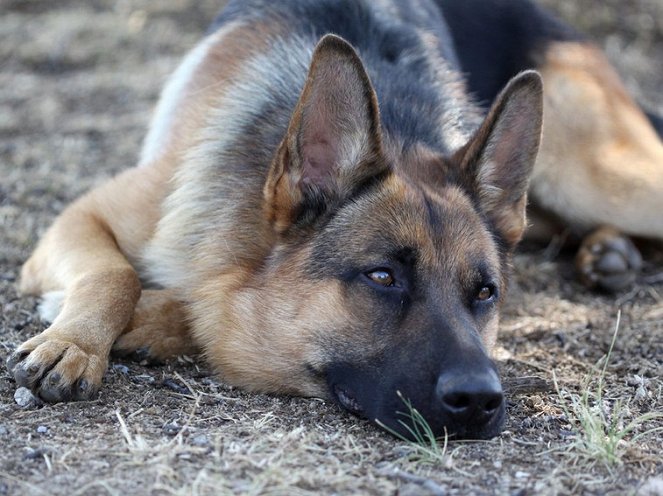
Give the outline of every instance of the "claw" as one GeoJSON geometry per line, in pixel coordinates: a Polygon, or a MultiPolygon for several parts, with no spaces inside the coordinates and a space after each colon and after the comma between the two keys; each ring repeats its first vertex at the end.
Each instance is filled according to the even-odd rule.
{"type": "Polygon", "coordinates": [[[7,367],[10,372],[22,361],[28,356],[29,352],[24,350],[22,351],[16,351],[12,354],[8,358],[6,363],[7,367]]]}
{"type": "Polygon", "coordinates": [[[91,386],[86,379],[81,379],[75,387],[75,391],[74,396],[76,400],[88,400],[93,399],[97,392],[96,388],[91,386]]]}
{"type": "Polygon", "coordinates": [[[55,372],[49,375],[48,381],[49,385],[53,386],[58,384],[59,383],[61,379],[61,375],[59,373],[55,372]]]}

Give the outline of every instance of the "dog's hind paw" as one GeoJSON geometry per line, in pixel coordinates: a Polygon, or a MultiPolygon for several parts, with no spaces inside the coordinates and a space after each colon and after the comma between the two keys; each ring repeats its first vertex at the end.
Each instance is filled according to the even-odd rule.
{"type": "Polygon", "coordinates": [[[627,288],[633,283],[642,266],[642,258],[637,248],[628,237],[609,227],[601,227],[592,233],[584,239],[576,256],[576,266],[580,279],[584,285],[592,289],[597,289],[614,292],[627,288]]]}
{"type": "Polygon", "coordinates": [[[87,400],[93,398],[99,388],[107,363],[105,358],[87,353],[74,343],[65,340],[45,338],[43,334],[26,342],[7,359],[7,367],[14,377],[18,386],[29,388],[35,396],[46,402],[56,402],[78,400],[87,400]]]}

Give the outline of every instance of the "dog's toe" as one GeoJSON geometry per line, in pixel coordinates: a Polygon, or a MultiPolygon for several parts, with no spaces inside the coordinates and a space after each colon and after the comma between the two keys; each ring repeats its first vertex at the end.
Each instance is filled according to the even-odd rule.
{"type": "Polygon", "coordinates": [[[632,285],[642,265],[642,258],[637,248],[628,237],[611,228],[602,227],[584,239],[576,257],[576,265],[581,281],[589,288],[615,292],[632,285]]]}
{"type": "Polygon", "coordinates": [[[63,383],[61,375],[56,372],[54,372],[47,375],[43,380],[39,388],[39,396],[42,400],[53,403],[53,402],[66,401],[71,400],[71,390],[63,383]]]}
{"type": "Polygon", "coordinates": [[[25,350],[17,350],[8,357],[6,361],[6,366],[9,372],[13,374],[18,365],[29,355],[29,351],[25,350]]]}
{"type": "Polygon", "coordinates": [[[7,364],[18,385],[31,389],[34,395],[47,402],[57,402],[89,399],[94,396],[100,384],[105,368],[105,361],[98,356],[86,353],[75,344],[66,341],[46,339],[35,346],[31,346],[32,339],[26,343],[10,357],[7,364]]]}

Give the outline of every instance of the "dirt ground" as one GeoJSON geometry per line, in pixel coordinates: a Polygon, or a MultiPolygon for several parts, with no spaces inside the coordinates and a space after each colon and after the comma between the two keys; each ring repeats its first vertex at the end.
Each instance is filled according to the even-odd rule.
{"type": "MultiPolygon", "coordinates": [[[[14,399],[15,384],[2,366],[0,378],[0,495],[47,494],[403,494],[663,494],[663,432],[645,432],[663,425],[662,419],[641,419],[619,442],[620,432],[640,416],[663,411],[663,252],[650,246],[644,271],[632,290],[613,296],[589,294],[574,281],[570,255],[551,248],[523,251],[517,258],[509,303],[504,313],[498,357],[510,394],[506,431],[493,441],[455,442],[429,453],[398,440],[320,400],[249,395],[223,385],[199,360],[185,358],[158,368],[120,360],[112,361],[100,396],[92,402],[20,407],[14,399]],[[609,465],[588,442],[590,429],[578,419],[592,415],[613,426],[613,435],[598,434],[599,447],[615,441],[616,458],[609,465]],[[603,379],[603,395],[598,395],[596,364],[609,349],[619,310],[622,315],[616,342],[603,379]],[[534,375],[548,382],[540,390],[517,388],[516,379],[534,375]],[[587,409],[578,404],[581,393],[588,392],[587,409]],[[550,387],[554,371],[560,394],[550,387]]],[[[135,162],[147,121],[164,79],[204,31],[220,3],[215,1],[63,0],[0,0],[0,341],[1,361],[18,345],[44,328],[36,313],[36,299],[18,297],[15,287],[19,269],[40,235],[66,204],[88,189],[135,162]]],[[[545,0],[548,4],[602,45],[638,98],[663,114],[663,2],[659,0],[545,0]]]]}

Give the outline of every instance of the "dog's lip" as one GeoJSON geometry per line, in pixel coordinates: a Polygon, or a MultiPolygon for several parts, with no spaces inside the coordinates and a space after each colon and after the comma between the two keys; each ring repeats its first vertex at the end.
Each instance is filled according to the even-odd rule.
{"type": "Polygon", "coordinates": [[[356,399],[352,392],[345,387],[336,383],[332,388],[332,391],[335,397],[342,407],[351,412],[355,414],[359,415],[363,414],[363,408],[356,399]]]}

